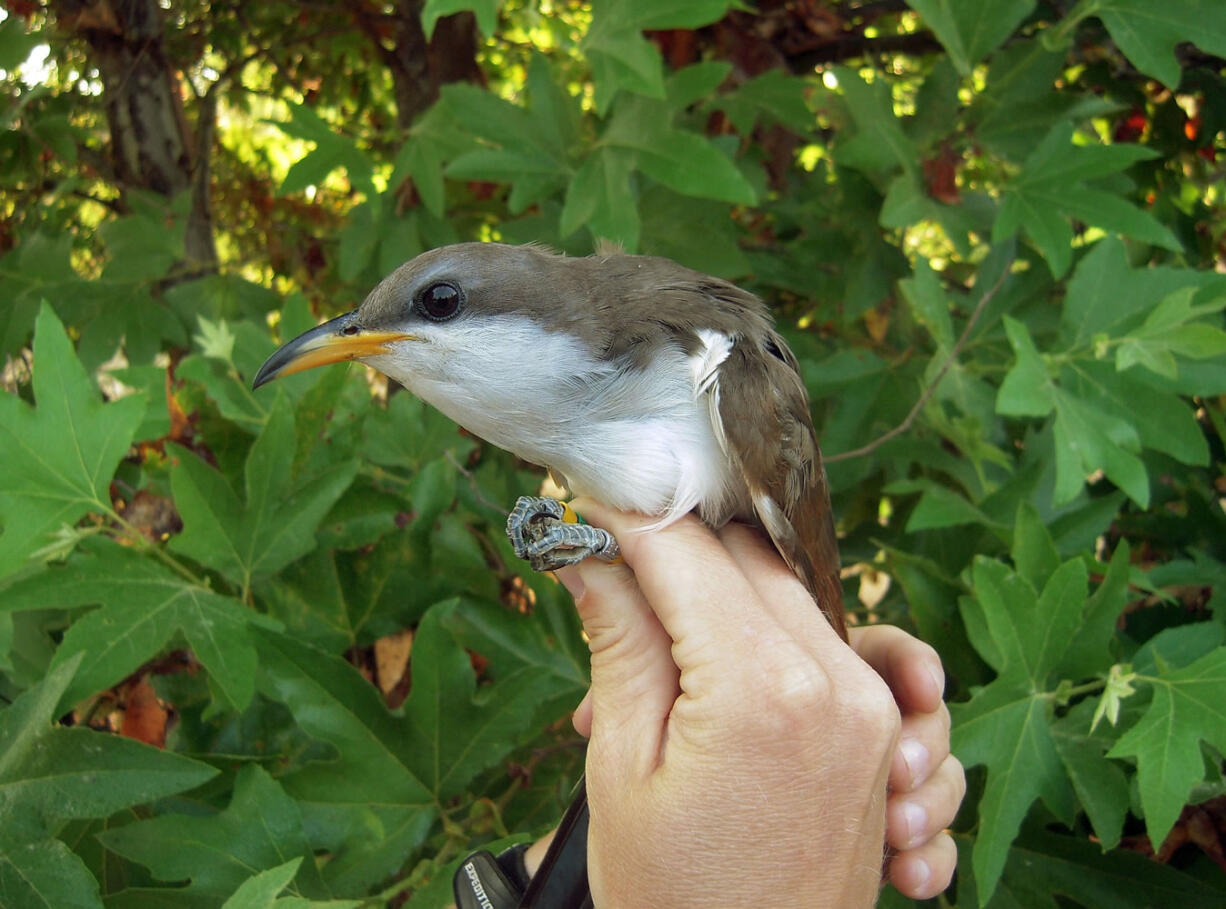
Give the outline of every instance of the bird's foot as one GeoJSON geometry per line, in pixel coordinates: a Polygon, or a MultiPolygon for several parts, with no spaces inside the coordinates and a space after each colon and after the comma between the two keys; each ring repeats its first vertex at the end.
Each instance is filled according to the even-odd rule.
{"type": "Polygon", "coordinates": [[[536,571],[550,571],[575,564],[591,556],[610,563],[620,558],[620,549],[615,539],[608,531],[578,522],[579,518],[567,505],[552,498],[521,496],[507,520],[507,534],[517,557],[526,560],[536,571]]]}

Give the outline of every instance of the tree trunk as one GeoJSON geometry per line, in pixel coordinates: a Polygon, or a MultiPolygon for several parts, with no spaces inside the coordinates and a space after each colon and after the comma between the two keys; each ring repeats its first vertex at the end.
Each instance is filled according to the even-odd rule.
{"type": "Polygon", "coordinates": [[[468,81],[484,85],[484,78],[476,59],[478,40],[475,17],[470,13],[460,13],[438,20],[431,39],[427,41],[420,21],[425,0],[398,0],[389,15],[361,1],[350,3],[350,8],[363,31],[376,46],[381,58],[392,74],[397,107],[397,124],[406,131],[417,116],[437,100],[441,86],[451,82],[468,81]],[[385,32],[393,39],[390,48],[382,39],[385,32]]]}
{"type": "Polygon", "coordinates": [[[104,85],[104,98],[111,137],[110,160],[114,180],[122,191],[140,188],[170,199],[189,191],[192,203],[186,231],[186,270],[190,275],[217,270],[217,255],[212,229],[209,192],[209,155],[214,125],[215,104],[209,99],[200,105],[196,142],[184,114],[177,75],[166,51],[162,12],[156,0],[59,0],[55,5],[59,26],[77,33],[88,45],[104,85]]]}

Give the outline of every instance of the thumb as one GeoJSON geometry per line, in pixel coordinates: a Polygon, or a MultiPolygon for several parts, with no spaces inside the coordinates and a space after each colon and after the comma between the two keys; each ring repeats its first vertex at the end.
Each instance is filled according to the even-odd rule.
{"type": "MultiPolygon", "coordinates": [[[[671,654],[672,642],[649,606],[632,570],[624,564],[609,564],[589,558],[582,563],[558,571],[558,577],[575,598],[576,607],[589,642],[591,653],[591,751],[614,754],[631,749],[655,762],[664,728],[678,692],[679,673],[671,654]]],[[[592,523],[601,527],[603,514],[591,503],[579,502],[574,507],[592,523]]],[[[615,519],[607,523],[624,526],[623,522],[615,519]]]]}

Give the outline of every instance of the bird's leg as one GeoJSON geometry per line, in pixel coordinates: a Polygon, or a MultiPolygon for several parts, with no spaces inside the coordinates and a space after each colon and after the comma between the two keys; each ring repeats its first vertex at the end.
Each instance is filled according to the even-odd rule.
{"type": "Polygon", "coordinates": [[[577,563],[590,556],[611,562],[621,557],[617,542],[608,531],[579,522],[578,516],[565,504],[552,498],[521,496],[507,520],[507,534],[517,557],[526,560],[536,571],[549,571],[577,563]]]}

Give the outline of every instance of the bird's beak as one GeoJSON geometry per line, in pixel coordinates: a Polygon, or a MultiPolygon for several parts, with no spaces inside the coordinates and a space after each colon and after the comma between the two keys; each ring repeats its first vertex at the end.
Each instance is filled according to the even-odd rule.
{"type": "Polygon", "coordinates": [[[339,361],[360,359],[389,353],[389,343],[405,340],[419,340],[416,336],[399,331],[367,330],[357,325],[355,310],[326,322],[286,343],[270,356],[257,373],[253,382],[253,388],[257,388],[282,375],[287,375],[339,361]]]}

